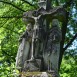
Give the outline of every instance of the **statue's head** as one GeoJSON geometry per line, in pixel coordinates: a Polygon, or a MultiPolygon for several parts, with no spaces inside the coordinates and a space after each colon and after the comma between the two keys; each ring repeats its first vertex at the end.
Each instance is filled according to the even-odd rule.
{"type": "Polygon", "coordinates": [[[52,23],[53,28],[55,26],[59,26],[59,20],[58,19],[54,19],[53,18],[52,23]]]}
{"type": "Polygon", "coordinates": [[[32,28],[32,24],[30,23],[28,23],[26,29],[28,31],[30,31],[32,28]]]}
{"type": "Polygon", "coordinates": [[[44,8],[46,11],[46,2],[48,1],[44,0],[38,0],[38,5],[40,8],[44,8]]]}

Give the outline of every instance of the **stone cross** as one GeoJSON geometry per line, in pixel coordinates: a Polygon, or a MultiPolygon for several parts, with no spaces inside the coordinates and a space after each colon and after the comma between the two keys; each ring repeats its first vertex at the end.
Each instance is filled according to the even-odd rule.
{"type": "Polygon", "coordinates": [[[39,0],[38,3],[39,7],[43,7],[45,10],[49,10],[51,7],[51,0],[39,0]]]}
{"type": "Polygon", "coordinates": [[[64,21],[67,18],[65,17],[66,11],[62,8],[64,7],[60,6],[52,8],[51,5],[51,0],[39,0],[38,3],[39,9],[31,11],[25,12],[23,15],[23,21],[27,24],[27,28],[26,30],[20,38],[21,42],[20,40],[20,45],[18,51],[16,59],[16,65],[20,71],[31,72],[37,71],[41,72],[42,70],[42,72],[47,71],[52,74],[56,74],[55,75],[54,77],[59,77],[58,69],[60,49],[60,42],[62,37],[60,27],[60,22],[64,21]],[[61,18],[62,16],[62,20],[61,18]]]}

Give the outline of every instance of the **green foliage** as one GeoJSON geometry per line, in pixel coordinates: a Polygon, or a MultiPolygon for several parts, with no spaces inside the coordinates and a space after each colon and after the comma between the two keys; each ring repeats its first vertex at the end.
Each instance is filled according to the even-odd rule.
{"type": "Polygon", "coordinates": [[[13,62],[9,67],[9,64],[5,62],[4,63],[0,65],[0,77],[17,77],[19,75],[19,71],[15,69],[15,64],[13,62]]]}
{"type": "Polygon", "coordinates": [[[65,56],[63,59],[60,72],[61,77],[76,77],[77,75],[77,60],[76,61],[75,57],[77,58],[77,56],[74,57],[69,56],[65,56]]]}

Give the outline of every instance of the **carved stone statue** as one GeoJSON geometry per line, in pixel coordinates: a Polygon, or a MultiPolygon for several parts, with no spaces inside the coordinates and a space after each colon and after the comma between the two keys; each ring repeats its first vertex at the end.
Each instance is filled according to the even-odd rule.
{"type": "MultiPolygon", "coordinates": [[[[61,19],[60,21],[58,17],[59,15],[57,14],[61,14],[62,16],[62,13],[66,11],[61,7],[51,8],[50,4],[51,0],[39,0],[38,5],[39,3],[39,9],[32,11],[25,12],[23,15],[23,19],[24,21],[27,25],[26,30],[20,38],[20,44],[19,46],[17,55],[16,60],[16,64],[17,68],[21,71],[30,72],[37,71],[41,72],[42,71],[48,71],[50,73],[55,73],[55,76],[53,77],[59,77],[58,70],[59,59],[60,47],[60,42],[62,37],[61,33],[60,26],[59,22],[61,22],[61,19]]],[[[43,73],[40,77],[43,77],[43,73]]],[[[65,13],[63,14],[63,16],[65,19],[64,15],[65,13]]]]}
{"type": "Polygon", "coordinates": [[[20,41],[20,45],[19,46],[17,55],[16,60],[16,65],[18,68],[19,69],[23,70],[22,69],[25,61],[26,60],[29,58],[29,52],[31,47],[31,43],[32,33],[32,26],[30,22],[27,26],[26,30],[20,38],[19,41],[20,41]]]}
{"type": "Polygon", "coordinates": [[[59,62],[58,64],[59,59],[60,49],[60,42],[62,37],[60,28],[59,27],[59,21],[57,19],[53,19],[52,22],[51,26],[52,24],[52,28],[50,30],[48,39],[47,44],[45,51],[44,55],[45,53],[44,57],[45,67],[49,68],[47,69],[49,70],[47,71],[52,72],[53,69],[56,73],[57,74],[58,74],[57,70],[58,72],[58,66],[59,62]],[[49,67],[47,67],[47,66],[48,66],[49,67]]]}

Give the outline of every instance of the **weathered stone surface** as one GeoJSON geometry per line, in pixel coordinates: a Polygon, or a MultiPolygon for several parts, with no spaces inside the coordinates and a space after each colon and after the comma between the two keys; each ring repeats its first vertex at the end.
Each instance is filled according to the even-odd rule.
{"type": "Polygon", "coordinates": [[[50,74],[46,72],[27,72],[25,73],[24,71],[21,75],[21,77],[56,77],[54,76],[53,76],[50,74]]]}
{"type": "Polygon", "coordinates": [[[60,52],[60,48],[61,34],[61,30],[59,30],[59,26],[60,24],[58,23],[63,21],[59,20],[60,17],[57,15],[61,14],[63,15],[60,15],[64,17],[65,20],[65,17],[64,16],[66,14],[64,9],[60,6],[60,7],[51,8],[50,5],[51,5],[50,0],[39,0],[40,3],[42,3],[42,5],[40,5],[39,9],[32,11],[25,12],[23,15],[23,19],[26,23],[24,24],[28,24],[26,30],[26,32],[22,35],[21,40],[20,46],[19,47],[17,56],[16,61],[16,65],[20,67],[21,71],[22,72],[20,77],[59,77],[58,68],[60,52]],[[40,72],[42,71],[47,71],[45,72],[40,72]],[[27,37],[26,35],[27,33],[27,37]],[[63,13],[64,11],[64,14],[63,13]]]}
{"type": "Polygon", "coordinates": [[[20,76],[18,77],[61,77],[55,73],[54,70],[50,70],[52,71],[47,72],[49,71],[39,72],[40,71],[29,72],[25,72],[25,71],[20,73],[20,76]]]}
{"type": "Polygon", "coordinates": [[[28,72],[35,71],[40,71],[41,67],[41,60],[39,59],[35,59],[33,60],[29,60],[25,61],[24,65],[24,69],[23,70],[28,72]]]}

